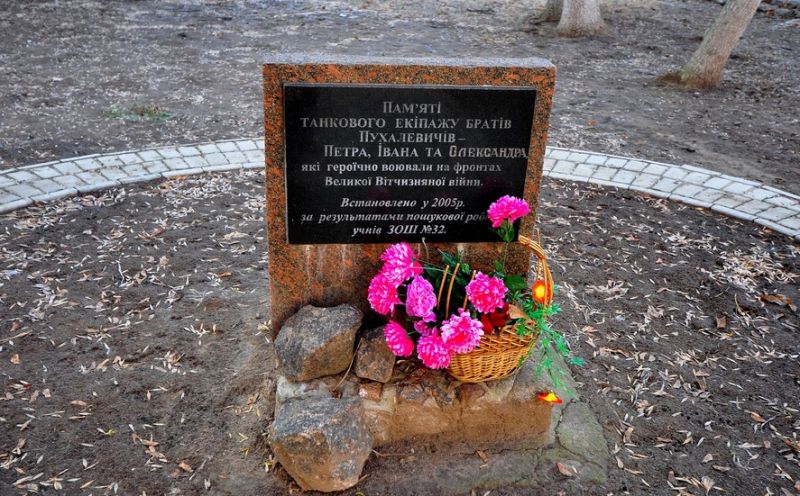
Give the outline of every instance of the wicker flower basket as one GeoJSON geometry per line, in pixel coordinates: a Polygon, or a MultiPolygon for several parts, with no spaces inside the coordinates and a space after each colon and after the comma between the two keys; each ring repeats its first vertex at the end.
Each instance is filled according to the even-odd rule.
{"type": "MultiPolygon", "coordinates": [[[[512,322],[501,328],[500,332],[482,336],[480,345],[472,351],[468,353],[453,355],[448,370],[450,375],[462,382],[475,383],[499,379],[513,374],[524,361],[529,354],[531,347],[535,345],[539,332],[537,328],[534,333],[519,337],[512,322]]],[[[552,289],[553,285],[552,276],[547,263],[546,254],[538,243],[527,237],[519,236],[518,243],[529,249],[536,257],[535,275],[537,280],[543,280],[547,289],[544,304],[549,306],[552,302],[552,289]]]]}

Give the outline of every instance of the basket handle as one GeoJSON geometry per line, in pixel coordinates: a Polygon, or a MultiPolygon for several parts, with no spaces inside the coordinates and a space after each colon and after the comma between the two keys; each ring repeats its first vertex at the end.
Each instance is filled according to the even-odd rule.
{"type": "MultiPolygon", "coordinates": [[[[548,306],[552,304],[553,298],[553,278],[547,262],[547,256],[540,244],[530,238],[520,235],[517,242],[533,253],[537,260],[535,274],[535,279],[543,281],[546,288],[544,304],[548,306]]],[[[441,305],[444,289],[448,282],[448,275],[450,276],[449,286],[446,296],[446,304],[445,315],[449,315],[450,303],[450,298],[453,286],[461,264],[457,264],[452,274],[448,274],[449,266],[445,267],[445,271],[438,290],[437,301],[437,307],[441,305]]],[[[467,303],[466,296],[461,307],[466,309],[467,303]]],[[[476,271],[472,270],[472,278],[474,278],[476,271]]]]}
{"type": "Polygon", "coordinates": [[[517,242],[529,249],[537,257],[537,264],[535,274],[535,279],[543,281],[546,288],[544,304],[548,306],[552,304],[553,298],[553,278],[547,260],[546,254],[539,243],[530,238],[520,235],[517,242]]]}

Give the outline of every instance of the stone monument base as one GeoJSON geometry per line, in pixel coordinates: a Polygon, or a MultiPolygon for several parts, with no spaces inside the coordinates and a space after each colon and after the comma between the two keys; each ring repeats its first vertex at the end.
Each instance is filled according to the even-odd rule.
{"type": "Polygon", "coordinates": [[[414,368],[412,364],[401,364],[397,373],[402,378],[383,385],[377,383],[359,385],[359,391],[368,427],[373,434],[375,447],[402,441],[438,442],[472,442],[487,445],[513,442],[521,447],[538,447],[553,443],[553,434],[550,429],[553,405],[537,399],[537,393],[545,390],[546,386],[535,378],[535,364],[529,360],[518,374],[501,380],[477,384],[461,384],[447,376],[445,372],[418,368],[403,378],[403,369],[414,368]]]}
{"type": "MultiPolygon", "coordinates": [[[[500,380],[477,384],[464,384],[454,380],[443,371],[428,370],[411,361],[398,362],[389,381],[385,384],[348,375],[329,376],[305,382],[294,382],[278,377],[276,414],[269,440],[278,459],[303,489],[331,491],[354,485],[358,482],[361,468],[376,447],[420,447],[436,445],[439,453],[431,459],[442,465],[442,476],[432,480],[416,480],[410,475],[404,482],[412,493],[417,490],[434,491],[438,494],[460,493],[469,489],[532,484],[555,472],[578,481],[604,482],[608,454],[601,428],[585,404],[564,397],[564,404],[553,404],[537,399],[538,392],[553,390],[547,377],[536,377],[537,357],[535,353],[514,375],[500,380]],[[348,473],[348,481],[330,480],[329,474],[316,474],[333,466],[327,461],[342,456],[335,440],[321,441],[343,431],[362,432],[367,430],[372,439],[359,434],[360,443],[350,443],[347,448],[348,464],[336,474],[348,473]],[[502,454],[478,471],[466,466],[461,469],[453,466],[447,451],[465,450],[494,450],[502,454]],[[302,437],[285,432],[287,425],[296,430],[301,423],[302,437]],[[320,460],[325,462],[298,466],[297,459],[320,460]],[[294,457],[292,450],[302,450],[302,454],[294,457]]],[[[567,376],[568,386],[573,387],[571,378],[567,376]]]]}

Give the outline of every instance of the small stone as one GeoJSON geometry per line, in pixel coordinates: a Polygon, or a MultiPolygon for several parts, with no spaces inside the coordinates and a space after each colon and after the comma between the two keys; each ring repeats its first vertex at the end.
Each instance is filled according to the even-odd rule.
{"type": "MultiPolygon", "coordinates": [[[[336,387],[334,392],[339,397],[357,397],[359,394],[359,385],[355,379],[347,379],[336,387]]],[[[337,379],[337,383],[339,383],[341,379],[337,379]]]]}
{"type": "Polygon", "coordinates": [[[322,308],[306,305],[286,321],[275,341],[275,349],[287,378],[294,381],[304,381],[341,372],[348,368],[352,360],[355,335],[361,323],[363,313],[348,304],[330,308],[322,308]]]}
{"type": "Polygon", "coordinates": [[[300,382],[294,382],[289,380],[284,376],[281,375],[277,377],[276,394],[276,401],[279,406],[291,400],[304,399],[315,397],[321,398],[331,397],[331,392],[327,385],[322,381],[300,382]]]}
{"type": "Polygon", "coordinates": [[[280,463],[303,490],[313,490],[325,492],[340,491],[354,486],[358,481],[365,462],[372,450],[373,439],[365,422],[360,399],[311,398],[288,402],[277,413],[269,435],[270,447],[280,463]]]}
{"type": "Polygon", "coordinates": [[[395,361],[395,356],[387,346],[384,335],[383,326],[366,331],[360,341],[356,353],[354,372],[356,376],[378,382],[382,383],[386,383],[391,379],[395,361]]]}
{"type": "Polygon", "coordinates": [[[468,384],[462,384],[458,389],[458,398],[461,403],[470,403],[479,398],[484,396],[485,392],[484,387],[479,384],[466,383],[468,384]]]}
{"type": "Polygon", "coordinates": [[[430,386],[428,389],[430,393],[438,404],[443,407],[453,405],[456,400],[456,394],[454,390],[444,387],[441,383],[430,386]]]}
{"type": "Polygon", "coordinates": [[[358,395],[363,398],[372,401],[376,402],[380,400],[382,392],[383,387],[381,383],[375,382],[367,382],[360,385],[358,395]]]}
{"type": "Polygon", "coordinates": [[[399,399],[406,402],[423,404],[428,397],[425,393],[424,389],[419,385],[415,384],[413,385],[407,385],[400,389],[399,394],[399,399]]]}

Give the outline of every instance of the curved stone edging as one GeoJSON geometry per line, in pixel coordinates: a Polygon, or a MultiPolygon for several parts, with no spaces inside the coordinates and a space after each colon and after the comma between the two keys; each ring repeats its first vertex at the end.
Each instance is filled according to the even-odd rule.
{"type": "MultiPolygon", "coordinates": [[[[689,165],[673,165],[585,151],[548,147],[544,164],[544,175],[551,178],[584,182],[632,190],[713,210],[742,220],[755,222],[800,241],[800,196],[756,182],[689,165]]],[[[245,169],[258,169],[264,167],[262,138],[154,148],[117,153],[97,154],[36,164],[0,171],[0,213],[9,212],[37,202],[44,202],[130,183],[185,175],[245,169]]]]}
{"type": "Polygon", "coordinates": [[[544,164],[545,175],[551,178],[585,182],[637,191],[699,207],[708,208],[723,214],[746,221],[752,221],[800,241],[800,196],[757,182],[690,165],[676,165],[576,150],[548,148],[544,164]]]}

